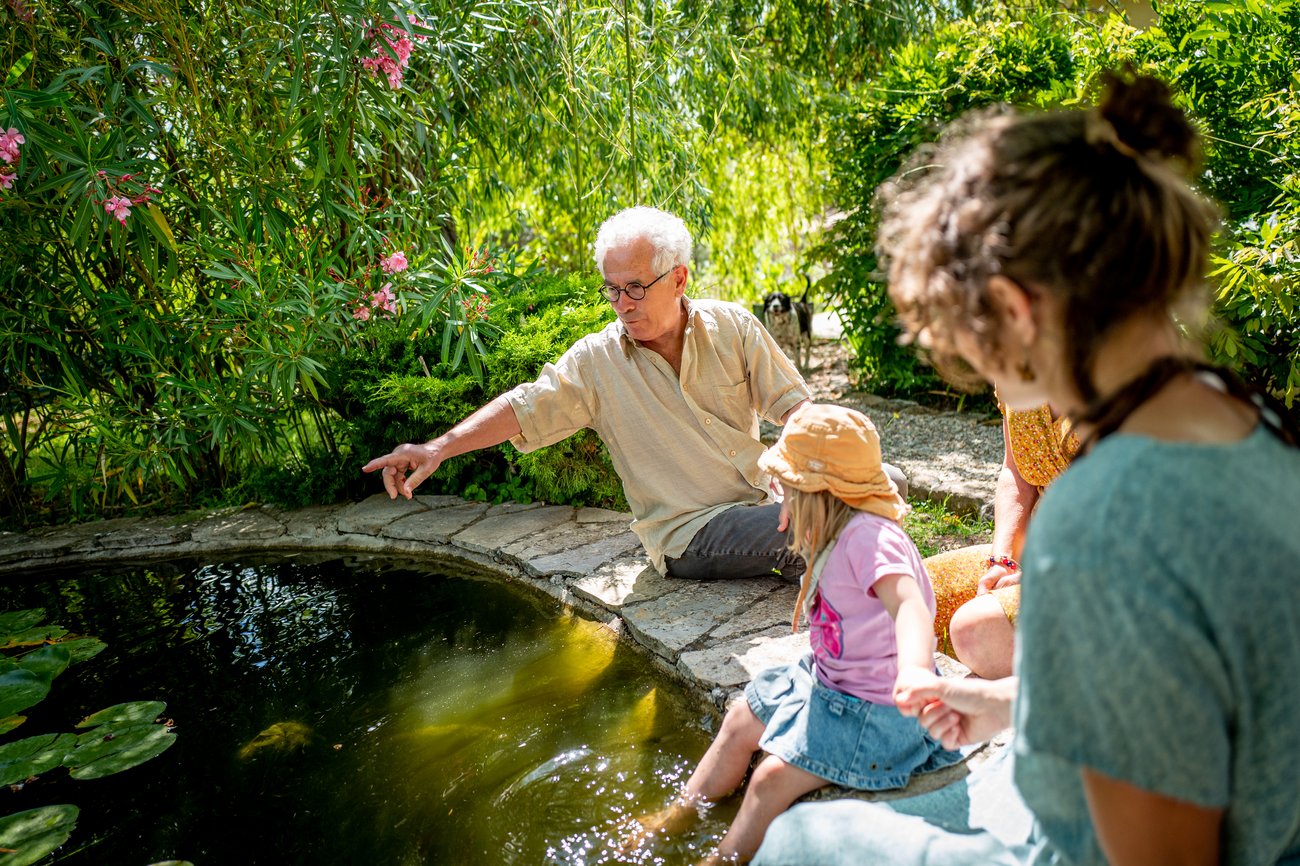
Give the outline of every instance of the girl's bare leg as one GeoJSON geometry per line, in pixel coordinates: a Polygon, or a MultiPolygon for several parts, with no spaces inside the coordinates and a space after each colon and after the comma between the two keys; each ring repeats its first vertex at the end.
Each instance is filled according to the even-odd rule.
{"type": "Polygon", "coordinates": [[[745,793],[740,810],[720,845],[716,855],[705,863],[747,862],[757,851],[771,822],[803,795],[827,785],[827,780],[789,764],[775,755],[767,755],[755,769],[745,793]]]}
{"type": "Polygon", "coordinates": [[[651,835],[661,832],[672,832],[682,829],[697,815],[699,806],[718,799],[732,792],[743,782],[765,726],[743,700],[732,705],[724,719],[721,729],[681,793],[664,809],[637,819],[638,829],[623,839],[619,849],[626,851],[635,850],[651,835]]]}
{"type": "Polygon", "coordinates": [[[753,712],[745,701],[741,700],[731,706],[716,737],[687,783],[682,798],[714,801],[736,790],[744,780],[765,728],[764,724],[753,712]]]}

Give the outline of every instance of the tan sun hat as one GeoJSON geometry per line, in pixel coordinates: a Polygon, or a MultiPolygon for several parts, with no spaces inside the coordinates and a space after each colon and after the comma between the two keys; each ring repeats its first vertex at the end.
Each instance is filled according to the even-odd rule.
{"type": "Polygon", "coordinates": [[[790,417],[778,442],[761,455],[758,462],[759,467],[779,479],[784,486],[806,492],[828,491],[851,507],[898,521],[910,510],[893,482],[883,470],[879,436],[872,422],[861,412],[836,405],[806,403],[790,417]]]}

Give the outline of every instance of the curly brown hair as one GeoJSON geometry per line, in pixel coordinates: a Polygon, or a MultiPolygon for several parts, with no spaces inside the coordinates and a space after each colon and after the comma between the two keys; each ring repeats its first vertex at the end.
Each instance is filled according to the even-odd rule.
{"type": "Polygon", "coordinates": [[[1161,80],[1124,73],[1105,76],[1106,94],[1097,108],[1020,114],[1004,108],[976,113],[955,124],[937,145],[922,152],[879,192],[883,214],[878,246],[889,271],[889,292],[905,327],[947,377],[961,384],[974,379],[954,346],[954,335],[967,334],[986,358],[999,356],[998,318],[988,291],[989,278],[999,274],[1029,290],[1049,292],[1060,302],[1064,315],[1067,360],[1075,386],[1086,402],[1098,398],[1090,373],[1097,345],[1110,328],[1138,313],[1178,310],[1189,300],[1200,301],[1211,239],[1217,224],[1216,208],[1192,189],[1188,178],[1198,159],[1198,135],[1161,80]]]}

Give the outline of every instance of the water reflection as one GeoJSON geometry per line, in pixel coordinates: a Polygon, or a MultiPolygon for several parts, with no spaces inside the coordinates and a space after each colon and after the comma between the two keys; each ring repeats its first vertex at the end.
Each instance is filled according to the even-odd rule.
{"type": "MultiPolygon", "coordinates": [[[[390,562],[294,559],[201,565],[177,563],[92,574],[31,575],[0,587],[1,607],[44,606],[52,622],[105,639],[110,649],[61,677],[49,699],[8,739],[69,728],[89,709],[125,700],[163,699],[178,724],[179,743],[166,755],[133,771],[91,783],[45,778],[11,797],[10,810],[66,801],[82,806],[82,819],[64,862],[134,865],[177,857],[200,863],[588,864],[617,862],[611,844],[632,815],[658,808],[684,779],[708,743],[684,694],[598,624],[577,618],[556,618],[555,610],[496,581],[390,562]]],[[[718,813],[693,832],[621,862],[694,863],[730,817],[718,813]]]]}

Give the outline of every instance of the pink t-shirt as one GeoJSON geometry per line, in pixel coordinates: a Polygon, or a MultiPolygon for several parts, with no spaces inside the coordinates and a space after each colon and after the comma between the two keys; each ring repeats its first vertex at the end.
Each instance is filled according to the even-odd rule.
{"type": "Polygon", "coordinates": [[[932,617],[935,610],[934,593],[915,544],[896,522],[864,511],[852,517],[842,529],[822,571],[810,617],[810,639],[818,678],[825,686],[874,703],[893,705],[892,690],[898,672],[894,621],[872,588],[878,579],[895,574],[910,575],[917,581],[932,617]]]}

